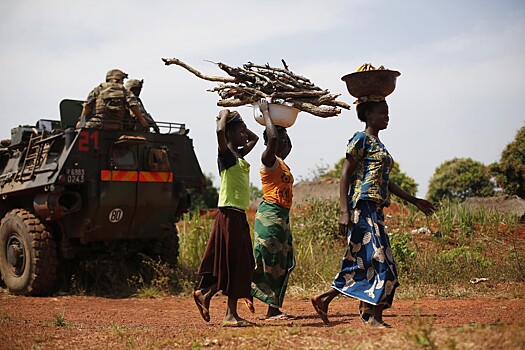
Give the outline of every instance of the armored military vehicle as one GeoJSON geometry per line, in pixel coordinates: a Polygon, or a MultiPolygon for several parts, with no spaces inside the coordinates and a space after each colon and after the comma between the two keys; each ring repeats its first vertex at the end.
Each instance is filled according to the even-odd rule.
{"type": "Polygon", "coordinates": [[[60,120],[39,120],[35,126],[20,126],[12,129],[10,140],[3,140],[0,147],[0,274],[10,292],[21,295],[38,295],[50,293],[61,261],[109,252],[123,245],[130,249],[145,250],[171,264],[175,264],[178,254],[178,237],[175,223],[190,206],[190,198],[186,189],[203,186],[205,181],[185,125],[167,122],[157,122],[160,133],[134,131],[133,123],[115,131],[75,127],[82,110],[82,101],[64,100],[60,104],[60,120]]]}

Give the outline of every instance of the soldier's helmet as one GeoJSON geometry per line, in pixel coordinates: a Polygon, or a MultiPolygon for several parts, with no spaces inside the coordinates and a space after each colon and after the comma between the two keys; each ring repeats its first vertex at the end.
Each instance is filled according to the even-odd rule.
{"type": "Polygon", "coordinates": [[[126,83],[125,85],[126,89],[130,90],[133,89],[141,89],[144,81],[142,80],[133,79],[129,79],[126,83]]]}
{"type": "Polygon", "coordinates": [[[111,80],[115,80],[126,79],[128,76],[128,74],[127,74],[122,71],[118,69],[112,69],[108,71],[106,75],[106,82],[108,82],[111,80]]]}

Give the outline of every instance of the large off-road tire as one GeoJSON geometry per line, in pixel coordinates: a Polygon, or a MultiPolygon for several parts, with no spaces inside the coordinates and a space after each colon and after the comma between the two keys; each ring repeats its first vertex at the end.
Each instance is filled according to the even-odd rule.
{"type": "Polygon", "coordinates": [[[57,252],[55,240],[44,224],[39,219],[29,212],[23,209],[14,209],[5,215],[0,224],[0,270],[2,278],[10,292],[19,295],[44,295],[50,292],[56,279],[57,267],[57,252]]]}
{"type": "Polygon", "coordinates": [[[160,258],[174,268],[177,264],[179,252],[179,240],[177,228],[174,223],[170,229],[170,234],[165,238],[161,242],[161,249],[160,258]]]}

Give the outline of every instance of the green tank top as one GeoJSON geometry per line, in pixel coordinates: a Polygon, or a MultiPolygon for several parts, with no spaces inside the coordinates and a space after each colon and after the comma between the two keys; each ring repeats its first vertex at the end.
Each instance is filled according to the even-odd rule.
{"type": "MultiPolygon", "coordinates": [[[[249,208],[250,193],[249,186],[249,179],[250,165],[246,160],[235,157],[234,165],[230,165],[232,154],[228,154],[230,160],[229,164],[223,167],[219,166],[220,170],[220,177],[221,181],[220,186],[218,207],[234,207],[239,209],[246,210],[249,208]]],[[[219,164],[223,158],[219,156],[219,164]]]]}

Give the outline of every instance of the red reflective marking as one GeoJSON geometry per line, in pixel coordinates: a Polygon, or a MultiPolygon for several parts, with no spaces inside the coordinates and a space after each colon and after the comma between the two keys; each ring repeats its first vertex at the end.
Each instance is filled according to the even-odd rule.
{"type": "Polygon", "coordinates": [[[136,182],[138,179],[138,175],[136,171],[129,171],[109,170],[102,170],[101,173],[101,180],[104,181],[128,182],[136,182]]]}
{"type": "Polygon", "coordinates": [[[138,175],[136,171],[128,171],[124,176],[122,181],[135,181],[135,183],[138,179],[138,175]]]}
{"type": "Polygon", "coordinates": [[[171,182],[173,178],[173,173],[169,172],[140,172],[139,177],[139,181],[142,182],[171,182]]]}
{"type": "Polygon", "coordinates": [[[107,170],[101,170],[101,180],[104,181],[111,181],[111,171],[107,170]]]}

